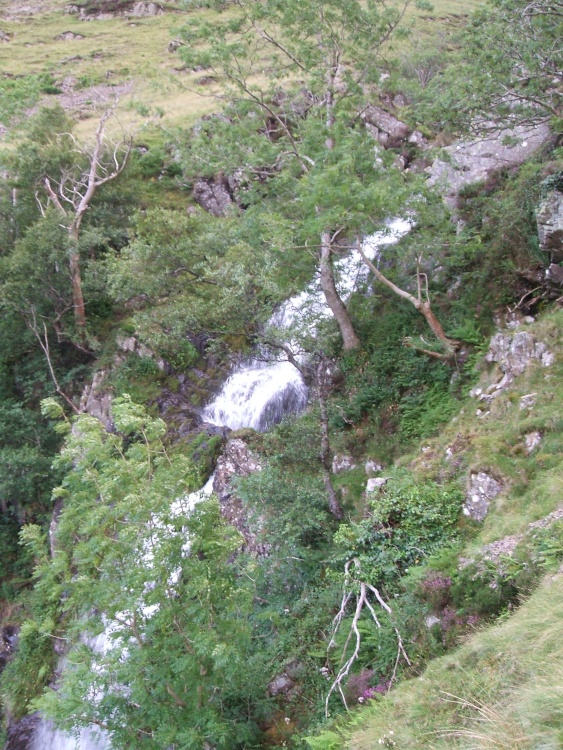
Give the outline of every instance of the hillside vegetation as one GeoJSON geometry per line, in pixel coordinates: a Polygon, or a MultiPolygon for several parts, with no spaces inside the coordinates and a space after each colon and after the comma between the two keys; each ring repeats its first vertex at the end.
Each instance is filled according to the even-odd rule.
{"type": "MultiPolygon", "coordinates": [[[[0,634],[0,689],[5,750],[26,750],[52,732],[44,716],[71,737],[90,730],[100,750],[251,750],[270,747],[365,750],[369,747],[554,750],[563,742],[562,580],[563,562],[562,266],[563,154],[562,13],[559,0],[395,2],[347,0],[197,2],[0,0],[0,634]],[[205,409],[240,365],[292,376],[253,423],[205,409]]],[[[239,412],[253,394],[240,388],[239,412]]]]}

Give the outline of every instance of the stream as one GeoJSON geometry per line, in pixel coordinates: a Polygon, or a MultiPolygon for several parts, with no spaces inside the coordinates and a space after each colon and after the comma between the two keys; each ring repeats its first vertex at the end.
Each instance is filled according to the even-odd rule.
{"type": "MultiPolygon", "coordinates": [[[[259,356],[239,364],[225,382],[211,403],[202,410],[203,421],[235,430],[246,427],[265,432],[280,421],[285,414],[301,412],[307,405],[308,389],[296,367],[286,360],[276,358],[259,351],[259,356]]],[[[287,332],[286,341],[292,346],[289,329],[314,335],[315,321],[332,315],[325,302],[317,277],[305,290],[286,301],[272,317],[268,326],[280,332],[287,332]]],[[[28,750],[110,750],[109,737],[96,730],[84,729],[76,736],[57,730],[50,721],[41,719],[28,750]]],[[[334,263],[338,291],[345,301],[361,282],[367,278],[368,270],[358,255],[352,253],[334,263]]],[[[382,246],[395,243],[410,230],[411,224],[407,220],[396,219],[388,224],[387,230],[368,236],[364,242],[364,252],[371,260],[376,258],[382,246]]],[[[202,489],[175,503],[192,507],[212,492],[213,476],[202,489]]],[[[103,633],[95,638],[87,638],[86,642],[99,654],[109,647],[109,638],[103,633]]],[[[65,665],[62,659],[58,671],[65,665]]]]}

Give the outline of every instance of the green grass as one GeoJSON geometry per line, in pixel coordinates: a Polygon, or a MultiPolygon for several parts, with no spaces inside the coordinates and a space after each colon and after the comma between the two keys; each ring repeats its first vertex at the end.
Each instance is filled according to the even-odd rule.
{"type": "Polygon", "coordinates": [[[400,748],[405,750],[458,748],[462,750],[523,750],[527,748],[555,750],[563,745],[563,576],[559,573],[546,579],[524,606],[505,622],[478,633],[453,654],[434,661],[421,677],[404,683],[391,693],[359,712],[343,733],[344,745],[351,750],[370,750],[379,746],[400,748]]]}
{"type": "MultiPolygon", "coordinates": [[[[525,535],[512,564],[503,563],[515,575],[531,576],[530,585],[534,588],[534,576],[545,575],[542,583],[515,612],[508,611],[497,624],[482,628],[448,656],[433,660],[420,677],[406,680],[384,697],[359,710],[345,722],[309,741],[315,750],[370,750],[377,747],[438,750],[453,748],[461,750],[554,750],[563,746],[563,568],[553,572],[561,559],[561,524],[538,533],[529,531],[529,525],[563,505],[563,349],[560,332],[563,328],[563,310],[553,310],[525,328],[540,341],[544,341],[557,358],[549,368],[534,362],[516,379],[510,389],[491,403],[489,416],[478,416],[475,411],[488,409],[483,403],[467,397],[458,416],[442,428],[439,435],[420,444],[416,453],[404,457],[399,463],[410,468],[420,480],[457,481],[464,487],[470,472],[486,470],[502,481],[505,489],[493,502],[483,525],[470,524],[463,533],[466,542],[459,556],[477,560],[483,546],[509,535],[525,535]],[[529,456],[525,449],[525,435],[538,430],[543,436],[540,444],[529,456]],[[522,395],[536,393],[536,403],[531,410],[519,408],[522,395]],[[445,457],[448,446],[454,449],[453,459],[445,457]]],[[[483,366],[478,383],[484,388],[501,378],[497,368],[483,366]]]]}
{"type": "MultiPolygon", "coordinates": [[[[0,21],[2,30],[12,35],[11,41],[0,45],[0,69],[5,75],[18,76],[48,72],[60,83],[70,75],[78,80],[78,89],[85,92],[85,102],[94,100],[100,88],[131,84],[131,90],[121,96],[120,106],[122,123],[127,127],[137,128],[144,118],[138,112],[139,107],[160,108],[165,114],[162,124],[166,127],[192,124],[197,118],[218,108],[212,89],[197,86],[202,73],[178,71],[182,64],[178,54],[168,52],[168,44],[174,35],[174,29],[182,25],[186,13],[178,10],[151,18],[80,21],[77,16],[64,13],[66,0],[36,1],[38,12],[32,16],[19,13],[19,4],[9,0],[0,0],[0,21]],[[85,39],[64,41],[57,39],[58,35],[67,31],[82,35],[85,39]],[[17,20],[6,20],[6,16],[18,15],[17,20]]],[[[417,30],[410,44],[425,36],[432,36],[440,27],[453,28],[471,10],[480,4],[480,0],[436,0],[433,12],[409,9],[408,16],[412,19],[417,17],[417,30]]],[[[77,132],[80,137],[90,135],[95,128],[96,114],[82,111],[77,132]]],[[[210,11],[198,10],[199,15],[213,17],[210,11]]],[[[399,41],[395,54],[404,43],[399,41]]],[[[54,97],[44,97],[45,104],[54,97]]]]}

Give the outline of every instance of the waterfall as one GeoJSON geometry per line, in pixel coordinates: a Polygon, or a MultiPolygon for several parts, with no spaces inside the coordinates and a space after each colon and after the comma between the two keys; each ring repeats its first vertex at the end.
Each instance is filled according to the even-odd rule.
{"type": "MultiPolygon", "coordinates": [[[[301,412],[307,404],[308,389],[298,369],[289,362],[265,354],[262,360],[254,358],[241,363],[227,379],[213,401],[204,408],[202,415],[207,422],[233,429],[249,427],[259,431],[265,431],[280,421],[285,414],[301,412]]],[[[314,279],[306,290],[286,301],[272,317],[268,325],[283,335],[287,330],[287,341],[292,347],[290,329],[314,335],[315,322],[332,314],[325,302],[318,280],[314,279]]],[[[57,730],[50,721],[41,720],[29,750],[110,750],[109,737],[103,732],[86,728],[75,736],[57,730]]],[[[335,262],[335,276],[338,280],[337,289],[345,301],[368,275],[368,270],[360,257],[353,253],[335,262]]],[[[411,222],[397,218],[389,224],[386,230],[369,236],[364,240],[363,250],[370,259],[375,259],[383,245],[395,243],[411,229],[411,222]]],[[[212,492],[213,476],[202,489],[174,501],[171,511],[184,514],[212,492]]],[[[111,647],[108,635],[111,623],[105,632],[93,638],[85,638],[85,642],[98,654],[111,647]]],[[[145,609],[144,614],[149,618],[150,612],[145,609]]],[[[176,574],[172,570],[171,579],[176,574]]]]}

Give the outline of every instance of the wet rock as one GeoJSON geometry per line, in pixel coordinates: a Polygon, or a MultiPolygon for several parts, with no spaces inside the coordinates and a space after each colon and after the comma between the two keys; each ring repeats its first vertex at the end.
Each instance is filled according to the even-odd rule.
{"type": "Polygon", "coordinates": [[[7,740],[3,750],[29,750],[36,730],[40,722],[39,714],[35,713],[27,716],[17,722],[10,725],[7,734],[7,740]]]}
{"type": "Polygon", "coordinates": [[[482,521],[487,514],[491,501],[501,492],[503,488],[502,484],[489,475],[484,472],[480,472],[476,474],[471,474],[469,486],[463,507],[463,514],[477,521],[482,521]]]}
{"type": "Polygon", "coordinates": [[[379,477],[381,478],[372,478],[368,479],[366,486],[366,493],[370,494],[381,490],[384,486],[389,480],[389,478],[385,478],[379,477]]]}
{"type": "Polygon", "coordinates": [[[356,465],[352,456],[342,454],[338,454],[333,457],[332,464],[332,470],[333,474],[336,474],[356,468],[356,465]]]}
{"type": "Polygon", "coordinates": [[[404,143],[409,134],[409,130],[408,126],[393,115],[381,108],[370,104],[361,114],[362,119],[371,135],[385,148],[395,148],[404,143]]]}
{"type": "Polygon", "coordinates": [[[546,280],[552,285],[558,287],[563,287],[563,266],[557,265],[552,263],[545,272],[546,280]]]}
{"type": "Polygon", "coordinates": [[[85,412],[99,419],[107,431],[114,429],[111,414],[112,394],[104,389],[104,382],[108,372],[104,369],[100,369],[95,374],[91,384],[87,385],[83,391],[80,403],[80,411],[85,412]]]}
{"type": "Polygon", "coordinates": [[[525,444],[526,452],[529,456],[540,443],[542,439],[541,433],[537,431],[529,433],[525,436],[525,444]]]}
{"type": "Polygon", "coordinates": [[[364,465],[365,472],[368,476],[379,472],[383,470],[383,466],[374,460],[370,459],[364,465]]]}
{"type": "Polygon", "coordinates": [[[520,165],[552,138],[548,125],[541,124],[536,126],[519,126],[510,130],[491,130],[489,135],[472,141],[460,141],[444,148],[448,160],[436,159],[426,171],[429,175],[429,185],[434,186],[441,192],[447,205],[456,209],[458,195],[463,188],[485,181],[492,175],[500,170],[520,165]]]}
{"type": "MultiPolygon", "coordinates": [[[[542,201],[536,213],[539,243],[542,250],[548,253],[552,261],[558,263],[563,261],[563,190],[554,189],[550,191],[546,198],[542,201]]],[[[563,176],[559,175],[559,176],[563,183],[563,176]]]]}
{"type": "Polygon", "coordinates": [[[218,175],[214,178],[199,178],[195,181],[193,191],[194,200],[203,208],[210,213],[216,216],[224,216],[233,202],[232,193],[227,178],[223,175],[218,175]]]}

